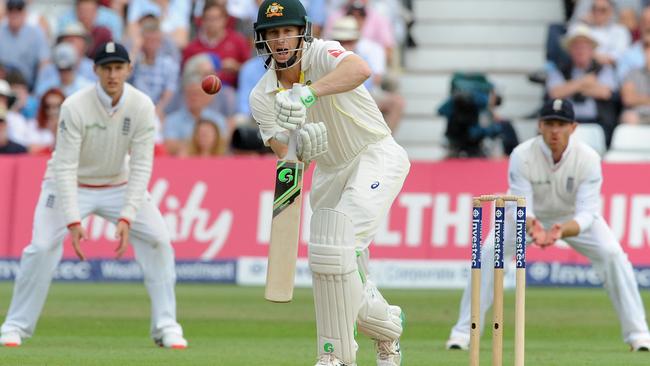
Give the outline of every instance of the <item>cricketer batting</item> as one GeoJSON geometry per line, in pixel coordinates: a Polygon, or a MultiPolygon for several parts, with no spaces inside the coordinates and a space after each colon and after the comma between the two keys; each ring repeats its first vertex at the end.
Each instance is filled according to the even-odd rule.
{"type": "Polygon", "coordinates": [[[311,24],[299,0],[266,0],[260,6],[255,26],[255,44],[259,55],[265,58],[268,69],[251,93],[250,102],[252,113],[259,126],[264,141],[281,157],[287,152],[288,133],[299,128],[298,158],[306,163],[313,161],[317,164],[313,177],[310,201],[313,211],[309,244],[309,264],[312,274],[318,344],[317,366],[356,365],[355,323],[359,332],[374,339],[377,347],[377,365],[399,365],[401,360],[399,341],[404,326],[401,307],[389,305],[372,282],[368,269],[369,253],[368,248],[411,168],[406,153],[395,141],[375,102],[362,84],[370,75],[370,68],[360,57],[342,47],[338,42],[315,39],[311,33],[311,24]],[[299,101],[292,98],[291,89],[294,83],[302,84],[299,101]]]}

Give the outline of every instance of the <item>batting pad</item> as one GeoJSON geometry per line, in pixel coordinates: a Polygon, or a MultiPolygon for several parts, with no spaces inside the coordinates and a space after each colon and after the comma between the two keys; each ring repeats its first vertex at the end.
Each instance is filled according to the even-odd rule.
{"type": "Polygon", "coordinates": [[[381,340],[394,340],[399,338],[402,332],[402,311],[400,307],[389,305],[375,286],[371,281],[367,281],[365,287],[365,294],[358,316],[358,330],[362,333],[374,339],[381,340]]]}
{"type": "Polygon", "coordinates": [[[318,354],[332,354],[347,364],[355,364],[357,345],[354,338],[355,334],[355,324],[363,295],[363,286],[357,269],[353,225],[350,219],[343,213],[329,209],[318,209],[311,218],[311,234],[309,246],[309,263],[312,274],[315,309],[317,322],[318,348],[318,354]]]}

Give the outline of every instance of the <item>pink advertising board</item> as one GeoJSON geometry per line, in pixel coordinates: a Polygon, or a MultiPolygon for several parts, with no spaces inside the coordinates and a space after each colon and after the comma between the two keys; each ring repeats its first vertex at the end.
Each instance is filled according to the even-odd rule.
{"type": "Polygon", "coordinates": [[[0,157],[0,236],[0,253],[6,253],[2,249],[2,245],[10,241],[10,235],[12,224],[12,210],[14,202],[12,195],[16,178],[14,168],[15,170],[16,161],[13,157],[0,157]]]}
{"type": "MultiPolygon", "coordinates": [[[[150,188],[152,198],[159,206],[173,236],[177,260],[208,260],[244,257],[262,257],[266,255],[270,232],[273,179],[275,160],[271,158],[228,158],[213,160],[158,158],[156,162],[150,188]]],[[[429,260],[464,260],[469,258],[471,195],[503,192],[507,187],[507,163],[503,161],[482,161],[468,160],[430,163],[414,162],[403,189],[391,209],[390,216],[377,234],[371,256],[376,259],[429,260]]],[[[621,164],[605,164],[604,168],[603,213],[635,265],[650,265],[650,169],[647,165],[621,164]]],[[[43,158],[19,158],[14,160],[13,179],[0,181],[0,240],[0,256],[19,257],[23,247],[28,244],[31,236],[33,211],[37,200],[45,164],[43,158]]],[[[101,220],[94,218],[85,223],[92,239],[82,244],[89,258],[112,258],[115,243],[112,239],[112,227],[101,220]]],[[[529,260],[555,260],[586,264],[586,260],[571,250],[558,247],[542,251],[536,248],[529,249],[529,260]]],[[[305,258],[310,214],[309,201],[305,200],[300,256],[305,258]]],[[[9,171],[12,161],[0,160],[0,171],[9,171]]],[[[75,258],[67,243],[64,252],[64,258],[75,258]]],[[[308,172],[305,179],[305,194],[309,194],[310,176],[308,172]]],[[[490,217],[490,210],[485,210],[484,217],[490,217]]]]}

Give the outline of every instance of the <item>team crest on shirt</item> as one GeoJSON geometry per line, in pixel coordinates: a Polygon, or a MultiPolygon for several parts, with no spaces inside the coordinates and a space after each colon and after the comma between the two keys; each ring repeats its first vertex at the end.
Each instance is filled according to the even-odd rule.
{"type": "Polygon", "coordinates": [[[278,16],[280,17],[283,16],[283,12],[284,8],[283,6],[276,2],[273,2],[272,4],[267,7],[266,14],[266,18],[270,18],[278,16]]]}
{"type": "Polygon", "coordinates": [[[574,188],[574,177],[568,177],[567,179],[566,188],[567,192],[572,192],[574,188]]]}
{"type": "Polygon", "coordinates": [[[50,208],[54,208],[55,201],[55,197],[53,194],[49,194],[46,200],[46,207],[50,208]]]}
{"type": "Polygon", "coordinates": [[[125,136],[129,134],[131,121],[129,117],[125,117],[123,121],[122,130],[122,134],[125,136]]]}
{"type": "Polygon", "coordinates": [[[61,132],[66,131],[67,131],[67,129],[66,125],[65,120],[61,120],[61,122],[59,124],[59,129],[61,132]]]}

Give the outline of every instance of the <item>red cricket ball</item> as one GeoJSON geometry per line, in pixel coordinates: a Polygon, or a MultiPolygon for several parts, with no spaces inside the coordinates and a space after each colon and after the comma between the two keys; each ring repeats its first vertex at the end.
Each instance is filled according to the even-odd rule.
{"type": "Polygon", "coordinates": [[[219,92],[221,88],[222,84],[220,79],[215,75],[209,75],[205,77],[204,77],[202,81],[202,88],[204,92],[211,95],[219,92]]]}

